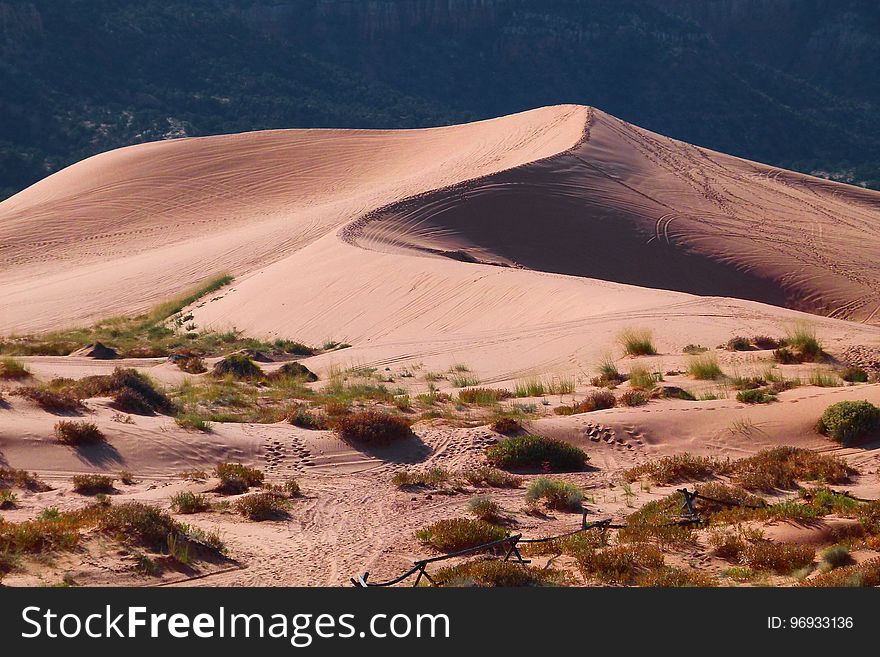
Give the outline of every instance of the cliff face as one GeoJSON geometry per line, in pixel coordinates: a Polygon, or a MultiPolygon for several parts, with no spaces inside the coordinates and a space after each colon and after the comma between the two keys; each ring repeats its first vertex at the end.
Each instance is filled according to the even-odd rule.
{"type": "Polygon", "coordinates": [[[880,181],[880,75],[880,7],[867,0],[185,0],[0,0],[0,197],[72,161],[109,148],[154,139],[280,127],[409,127],[459,122],[558,103],[591,104],[649,129],[730,153],[808,171],[844,172],[847,179],[880,181]]]}

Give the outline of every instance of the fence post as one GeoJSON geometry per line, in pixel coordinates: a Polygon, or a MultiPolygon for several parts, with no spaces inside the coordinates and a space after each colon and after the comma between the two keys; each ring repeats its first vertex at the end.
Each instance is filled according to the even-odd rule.
{"type": "Polygon", "coordinates": [[[692,493],[685,488],[677,490],[683,495],[682,511],[683,515],[687,515],[692,520],[697,520],[697,514],[693,506],[693,501],[696,496],[696,492],[692,493]]]}

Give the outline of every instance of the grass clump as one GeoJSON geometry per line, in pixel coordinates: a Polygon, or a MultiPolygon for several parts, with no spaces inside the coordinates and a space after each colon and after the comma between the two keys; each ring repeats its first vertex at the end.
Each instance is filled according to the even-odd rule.
{"type": "Polygon", "coordinates": [[[453,552],[470,548],[502,539],[508,536],[508,532],[503,528],[486,522],[482,520],[462,518],[442,520],[415,532],[415,538],[443,552],[453,552]]]}
{"type": "Polygon", "coordinates": [[[717,358],[713,355],[703,355],[692,358],[688,365],[688,374],[698,380],[717,380],[723,376],[723,372],[718,363],[717,358]]]}
{"type": "Polygon", "coordinates": [[[290,503],[282,496],[274,492],[257,492],[243,497],[236,501],[235,508],[240,514],[253,521],[261,521],[284,518],[289,515],[290,503]]]}
{"type": "Polygon", "coordinates": [[[466,404],[473,404],[485,406],[492,406],[503,400],[508,399],[514,395],[509,390],[501,389],[495,389],[483,387],[463,389],[458,392],[458,397],[460,402],[466,404]]]}
{"type": "Polygon", "coordinates": [[[772,492],[777,489],[791,490],[798,487],[798,481],[819,481],[826,484],[838,484],[846,482],[856,471],[839,457],[815,452],[806,449],[789,446],[783,446],[763,450],[752,456],[736,461],[733,468],[734,480],[745,489],[772,492]]]}
{"type": "Polygon", "coordinates": [[[796,353],[800,359],[800,362],[818,362],[823,359],[824,355],[821,343],[817,337],[815,327],[809,322],[803,321],[792,324],[786,332],[785,345],[796,353]]]}
{"type": "Polygon", "coordinates": [[[174,495],[170,501],[172,509],[176,512],[182,514],[192,514],[204,512],[209,510],[211,505],[206,495],[194,493],[189,491],[183,491],[174,495]]]}
{"type": "Polygon", "coordinates": [[[522,482],[521,478],[499,469],[487,466],[474,466],[464,470],[459,474],[465,481],[474,486],[478,487],[501,488],[518,488],[522,482]]]}
{"type": "Polygon", "coordinates": [[[370,447],[375,446],[386,446],[405,439],[414,437],[409,421],[405,418],[379,411],[369,410],[349,414],[336,419],[336,429],[341,439],[351,444],[370,447]]]}
{"type": "Polygon", "coordinates": [[[574,471],[582,469],[588,460],[586,453],[579,448],[563,441],[534,435],[527,435],[508,438],[488,448],[486,452],[489,463],[494,466],[505,470],[537,468],[553,471],[574,471]]]}
{"type": "Polygon", "coordinates": [[[635,366],[630,371],[628,379],[630,387],[635,390],[646,391],[650,391],[654,389],[659,379],[658,375],[649,371],[647,368],[640,366],[635,366]]]}
{"type": "Polygon", "coordinates": [[[647,329],[628,328],[622,331],[618,336],[618,341],[623,348],[625,354],[631,356],[641,356],[656,355],[657,351],[653,343],[651,330],[647,329]]]}
{"type": "Polygon", "coordinates": [[[547,392],[547,388],[541,378],[530,378],[528,379],[522,379],[515,382],[515,388],[514,395],[519,398],[532,397],[543,397],[547,392]]]}
{"type": "Polygon", "coordinates": [[[452,478],[451,472],[439,467],[423,471],[403,470],[394,474],[391,480],[392,484],[399,488],[414,488],[418,487],[431,488],[435,488],[449,482],[452,478]]]}
{"type": "Polygon", "coordinates": [[[191,431],[200,431],[204,433],[211,433],[213,429],[212,423],[206,420],[193,410],[189,412],[182,412],[175,416],[175,422],[180,428],[191,431]]]}
{"type": "Polygon", "coordinates": [[[637,575],[635,581],[636,586],[655,588],[705,588],[718,586],[718,580],[711,575],[691,568],[683,568],[667,566],[651,569],[637,575]]]}
{"type": "Polygon", "coordinates": [[[815,550],[812,546],[784,543],[776,543],[764,540],[747,544],[744,549],[742,555],[745,562],[751,569],[770,571],[783,575],[787,575],[812,563],[815,558],[815,550]]]}
{"type": "Polygon", "coordinates": [[[859,401],[844,401],[838,402],[826,408],[817,424],[817,431],[847,446],[880,426],[880,408],[864,400],[859,401]]]}
{"type": "Polygon", "coordinates": [[[619,400],[620,404],[627,407],[636,407],[648,404],[650,398],[644,391],[634,390],[628,390],[622,394],[619,400]]]}
{"type": "Polygon", "coordinates": [[[54,433],[57,441],[63,444],[72,446],[76,446],[100,443],[105,441],[105,436],[94,423],[83,421],[60,421],[54,425],[54,433]]]}
{"type": "Polygon", "coordinates": [[[3,510],[16,508],[18,500],[17,495],[12,491],[8,489],[0,489],[0,510],[3,510]]]}
{"type": "Polygon", "coordinates": [[[469,561],[440,569],[431,576],[438,586],[449,587],[532,587],[561,586],[568,583],[568,576],[562,571],[549,567],[541,568],[493,559],[469,561]]]}
{"type": "Polygon", "coordinates": [[[28,378],[32,376],[30,371],[25,364],[14,358],[6,357],[0,359],[0,380],[20,380],[28,378]]]}
{"type": "Polygon", "coordinates": [[[325,415],[311,411],[301,405],[297,405],[287,416],[287,421],[293,425],[304,429],[313,430],[326,430],[329,425],[325,415]]]}
{"type": "Polygon", "coordinates": [[[543,500],[549,508],[562,511],[580,511],[583,498],[583,491],[575,485],[565,481],[553,479],[544,476],[536,478],[529,486],[526,495],[527,502],[534,503],[543,500]]]}
{"type": "Polygon", "coordinates": [[[858,564],[840,567],[818,575],[803,582],[802,586],[819,587],[875,587],[880,586],[880,556],[858,564]]]}
{"type": "Polygon", "coordinates": [[[624,471],[623,475],[625,479],[631,482],[647,477],[659,485],[681,482],[703,481],[728,472],[730,468],[730,461],[722,461],[712,457],[692,455],[685,453],[664,457],[624,471]]]}
{"type": "Polygon", "coordinates": [[[250,380],[263,378],[264,374],[261,368],[246,354],[236,353],[228,356],[216,363],[212,369],[212,374],[216,377],[223,377],[228,375],[237,380],[250,380]]]}
{"type": "Polygon", "coordinates": [[[251,487],[257,487],[262,486],[265,478],[264,473],[260,470],[237,463],[220,463],[215,468],[215,474],[221,480],[216,490],[223,494],[237,494],[245,492],[251,487]]]}
{"type": "Polygon", "coordinates": [[[449,380],[452,386],[456,388],[465,388],[479,385],[480,381],[475,375],[466,373],[452,374],[449,380]]]}
{"type": "Polygon", "coordinates": [[[819,571],[826,572],[842,567],[853,564],[854,561],[847,546],[843,545],[835,545],[827,548],[822,551],[819,556],[820,560],[819,571]]]}
{"type": "Polygon", "coordinates": [[[85,474],[81,475],[75,475],[72,480],[74,492],[85,495],[110,494],[115,492],[114,482],[114,478],[109,476],[93,474],[85,474]]]}
{"type": "Polygon", "coordinates": [[[501,509],[499,504],[486,495],[477,495],[468,500],[466,507],[468,513],[480,520],[487,522],[494,523],[498,522],[502,518],[501,509]]]}
{"type": "Polygon", "coordinates": [[[777,400],[776,394],[773,390],[766,388],[757,388],[755,389],[748,389],[740,390],[736,396],[737,401],[748,404],[766,404],[777,400]]]}

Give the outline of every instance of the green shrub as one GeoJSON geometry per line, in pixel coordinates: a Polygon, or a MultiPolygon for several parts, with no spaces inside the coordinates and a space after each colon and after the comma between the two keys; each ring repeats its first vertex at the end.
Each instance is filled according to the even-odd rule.
{"type": "Polygon", "coordinates": [[[569,582],[565,572],[549,567],[542,568],[494,559],[473,560],[440,569],[431,576],[438,586],[449,587],[525,587],[562,586],[569,582]]]}
{"type": "Polygon", "coordinates": [[[74,446],[85,445],[99,443],[105,441],[105,436],[94,423],[83,421],[60,421],[54,425],[55,436],[59,443],[74,446]]]}
{"type": "Polygon", "coordinates": [[[415,532],[416,538],[425,543],[430,545],[443,552],[453,552],[474,547],[502,539],[508,536],[508,532],[502,528],[484,521],[475,519],[449,519],[439,521],[425,528],[415,532]]]}
{"type": "Polygon", "coordinates": [[[845,446],[848,445],[880,426],[880,409],[869,402],[864,401],[843,401],[830,405],[823,413],[817,425],[817,430],[821,433],[840,442],[845,446]]]}
{"type": "Polygon", "coordinates": [[[284,518],[289,515],[290,503],[284,498],[273,492],[259,492],[244,496],[235,502],[235,507],[238,512],[251,520],[260,521],[284,518]]]}
{"type": "Polygon", "coordinates": [[[14,358],[7,357],[0,359],[0,380],[19,380],[28,378],[32,376],[31,372],[24,363],[14,358]]]}
{"type": "Polygon", "coordinates": [[[680,482],[689,482],[705,480],[729,472],[731,466],[729,461],[722,461],[713,457],[701,456],[696,456],[686,453],[667,456],[624,471],[623,475],[625,479],[632,482],[647,476],[656,484],[666,484],[680,482]]]}
{"type": "Polygon", "coordinates": [[[852,366],[844,369],[840,376],[845,381],[853,383],[865,383],[869,381],[869,376],[867,372],[859,367],[852,366]]]}
{"type": "Polygon", "coordinates": [[[213,430],[213,424],[201,417],[198,413],[192,412],[183,412],[174,417],[175,423],[182,429],[194,431],[199,431],[210,434],[213,430]]]}
{"type": "Polygon", "coordinates": [[[722,377],[723,373],[718,363],[717,358],[713,355],[694,356],[690,361],[688,365],[688,374],[699,380],[715,380],[722,377]]]}
{"type": "Polygon", "coordinates": [[[648,329],[643,329],[629,328],[622,331],[618,336],[618,340],[627,355],[634,356],[656,355],[657,351],[652,340],[652,332],[648,329]]]}
{"type": "Polygon", "coordinates": [[[76,475],[72,478],[73,490],[78,493],[86,495],[107,494],[115,492],[114,483],[114,478],[108,476],[93,474],[86,474],[82,475],[76,475]]]}
{"type": "Polygon", "coordinates": [[[296,497],[302,494],[301,487],[298,481],[294,478],[290,478],[285,480],[282,486],[282,490],[291,498],[296,497]]]}
{"type": "Polygon", "coordinates": [[[322,414],[311,411],[301,405],[297,405],[287,416],[287,421],[293,425],[304,429],[313,430],[326,430],[328,427],[327,417],[322,414]]]}
{"type": "Polygon", "coordinates": [[[130,388],[124,388],[113,394],[112,407],[122,412],[148,416],[153,414],[153,408],[145,398],[138,392],[130,388]]]}
{"type": "Polygon", "coordinates": [[[99,529],[112,535],[119,540],[138,544],[158,552],[165,552],[167,548],[167,539],[170,534],[179,533],[179,527],[167,513],[155,507],[138,502],[126,502],[108,507],[100,516],[98,524],[99,529]]]}
{"type": "Polygon", "coordinates": [[[521,422],[515,418],[505,417],[501,417],[493,422],[490,426],[490,430],[507,436],[518,433],[523,430],[521,422]]]}
{"type": "Polygon", "coordinates": [[[514,393],[517,398],[532,397],[542,397],[547,393],[547,389],[540,378],[530,378],[516,381],[514,393]]]}
{"type": "Polygon", "coordinates": [[[8,489],[0,489],[0,510],[11,509],[17,506],[18,499],[16,494],[12,491],[8,489]]]}
{"type": "Polygon", "coordinates": [[[776,393],[769,389],[763,388],[759,388],[757,389],[750,389],[740,390],[736,396],[737,401],[749,404],[767,404],[777,400],[776,393]]]}
{"type": "Polygon", "coordinates": [[[204,512],[209,510],[211,505],[208,499],[205,495],[186,491],[182,491],[173,496],[170,501],[171,505],[175,512],[182,514],[192,514],[204,512]]]}
{"type": "Polygon", "coordinates": [[[828,571],[852,564],[854,561],[848,549],[845,545],[834,545],[823,550],[819,556],[821,562],[819,567],[823,571],[828,571]]]}
{"type": "Polygon", "coordinates": [[[258,379],[263,377],[263,370],[257,365],[245,354],[238,353],[236,354],[231,354],[215,364],[212,370],[212,374],[219,377],[230,375],[235,379],[258,379]]]}
{"type": "Polygon", "coordinates": [[[534,435],[527,435],[508,438],[488,448],[486,453],[489,464],[504,469],[546,468],[552,471],[573,471],[583,469],[589,457],[579,448],[563,441],[534,435]]]}
{"type": "Polygon", "coordinates": [[[795,351],[801,362],[819,362],[824,356],[822,346],[816,335],[815,328],[811,323],[804,321],[792,324],[787,332],[785,340],[785,345],[795,351]]]}
{"type": "Polygon", "coordinates": [[[305,382],[313,382],[318,381],[318,376],[300,363],[296,362],[287,362],[267,377],[271,381],[283,379],[293,379],[305,382]]]}
{"type": "Polygon", "coordinates": [[[394,474],[392,478],[392,484],[400,488],[419,487],[424,487],[433,488],[451,481],[451,475],[447,470],[438,467],[423,471],[417,471],[403,470],[394,474]]]}
{"type": "Polygon", "coordinates": [[[650,391],[654,389],[658,381],[658,377],[646,368],[641,366],[635,366],[630,371],[628,379],[631,388],[635,390],[650,391]]]}
{"type": "Polygon", "coordinates": [[[806,449],[789,446],[782,446],[763,450],[752,456],[736,461],[733,467],[733,479],[745,489],[771,492],[777,489],[791,490],[798,487],[798,481],[820,481],[827,484],[837,484],[846,482],[856,471],[838,456],[822,454],[806,449]]]}
{"type": "Polygon", "coordinates": [[[336,429],[341,439],[351,444],[370,447],[375,446],[386,446],[405,439],[414,437],[409,421],[405,418],[378,411],[369,410],[353,413],[340,417],[336,422],[336,429]]]}
{"type": "Polygon", "coordinates": [[[533,503],[543,499],[549,508],[564,511],[580,511],[583,498],[583,491],[575,485],[565,481],[551,479],[543,476],[537,478],[529,485],[526,496],[527,501],[533,503]]]}
{"type": "Polygon", "coordinates": [[[880,556],[859,564],[844,566],[818,575],[803,582],[802,586],[819,587],[875,587],[880,586],[880,556]]]}
{"type": "Polygon", "coordinates": [[[662,551],[655,546],[640,544],[624,544],[591,551],[584,551],[577,559],[579,568],[586,578],[594,578],[609,584],[626,584],[631,583],[637,575],[662,567],[665,563],[662,551]]]}
{"type": "Polygon", "coordinates": [[[238,494],[246,491],[251,487],[257,487],[262,486],[264,479],[264,473],[260,470],[237,463],[221,463],[216,466],[215,473],[220,480],[217,491],[224,494],[238,494]]]}

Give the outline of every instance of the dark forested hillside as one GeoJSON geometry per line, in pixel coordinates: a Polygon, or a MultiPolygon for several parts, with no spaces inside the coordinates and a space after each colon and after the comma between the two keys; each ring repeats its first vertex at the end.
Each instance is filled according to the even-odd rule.
{"type": "Polygon", "coordinates": [[[746,157],[880,187],[880,76],[880,6],[865,0],[0,0],[0,199],[77,159],[114,147],[156,139],[280,127],[406,127],[443,124],[504,114],[541,105],[568,102],[594,105],[627,120],[668,135],[746,157]]]}

